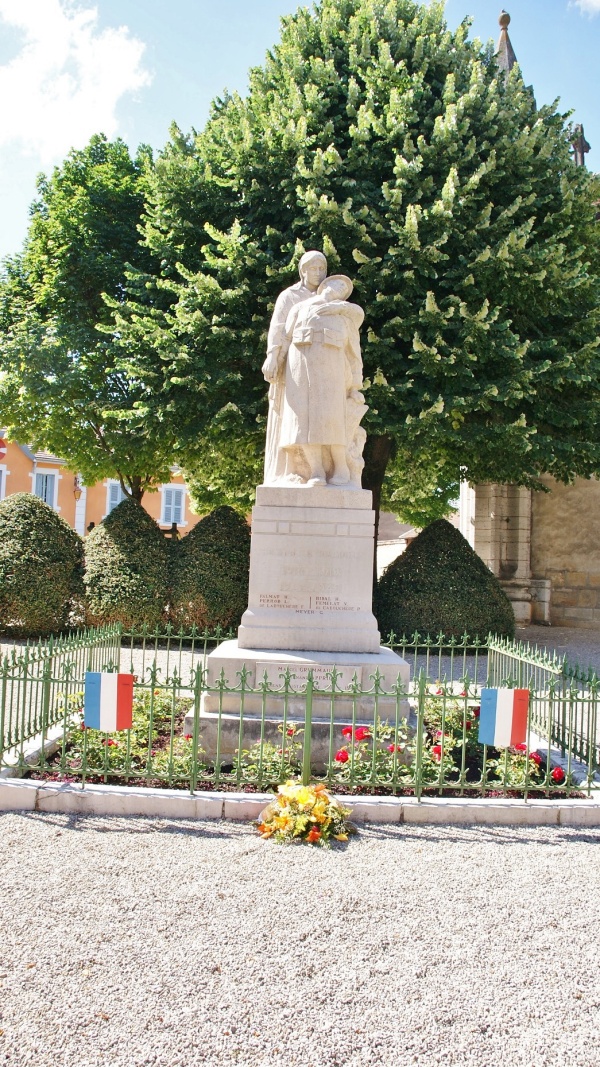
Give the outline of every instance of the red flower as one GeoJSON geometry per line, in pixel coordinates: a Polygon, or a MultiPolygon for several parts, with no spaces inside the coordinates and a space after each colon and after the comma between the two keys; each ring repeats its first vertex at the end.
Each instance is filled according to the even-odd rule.
{"type": "Polygon", "coordinates": [[[183,736],[185,740],[193,740],[193,735],[191,734],[187,734],[183,736]]]}
{"type": "Polygon", "coordinates": [[[387,746],[387,751],[391,753],[393,753],[396,751],[400,751],[400,746],[397,746],[392,743],[387,746]]]}
{"type": "Polygon", "coordinates": [[[312,827],[306,838],[308,843],[314,843],[320,840],[321,834],[320,830],[316,827],[312,827]]]}
{"type": "Polygon", "coordinates": [[[354,733],[354,737],[355,741],[359,742],[367,739],[371,737],[370,730],[366,727],[358,727],[354,733]]]}
{"type": "Polygon", "coordinates": [[[118,747],[118,742],[112,739],[108,739],[104,741],[104,744],[109,747],[118,747]]]}
{"type": "Polygon", "coordinates": [[[525,753],[527,751],[527,747],[525,743],[519,743],[514,746],[516,751],[525,753]]]}
{"type": "Polygon", "coordinates": [[[435,730],[435,737],[438,738],[442,738],[443,736],[443,734],[441,730],[437,730],[436,732],[435,730]]]}
{"type": "Polygon", "coordinates": [[[442,688],[438,688],[436,691],[435,695],[443,695],[443,690],[442,688]]]}
{"type": "Polygon", "coordinates": [[[465,697],[468,695],[466,690],[462,690],[460,694],[461,697],[465,697]]]}
{"type": "Polygon", "coordinates": [[[343,727],[341,732],[343,737],[352,737],[353,731],[353,730],[352,726],[347,726],[343,727]]]}
{"type": "Polygon", "coordinates": [[[538,766],[540,766],[542,762],[542,758],[538,752],[529,752],[529,760],[534,762],[538,766]]]}
{"type": "Polygon", "coordinates": [[[472,712],[475,718],[479,718],[480,716],[480,706],[479,706],[472,708],[472,712]]]}
{"type": "Polygon", "coordinates": [[[334,759],[338,762],[343,763],[349,761],[349,752],[345,749],[341,749],[336,752],[334,759]]]}
{"type": "Polygon", "coordinates": [[[562,767],[556,766],[552,771],[550,776],[555,784],[562,784],[565,780],[566,776],[564,771],[562,767]]]}
{"type": "Polygon", "coordinates": [[[434,759],[440,762],[442,755],[442,745],[434,745],[431,750],[434,759]]]}
{"type": "Polygon", "coordinates": [[[296,732],[295,727],[292,726],[287,729],[287,736],[294,736],[295,732],[296,732]]]}
{"type": "Polygon", "coordinates": [[[474,725],[470,720],[466,721],[466,729],[469,729],[474,725]]]}

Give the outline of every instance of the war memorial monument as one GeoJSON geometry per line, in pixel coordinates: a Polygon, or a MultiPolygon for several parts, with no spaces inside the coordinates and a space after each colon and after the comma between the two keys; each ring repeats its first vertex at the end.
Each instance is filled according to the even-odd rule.
{"type": "MultiPolygon", "coordinates": [[[[208,683],[212,688],[224,676],[230,689],[239,684],[240,673],[245,665],[247,687],[258,688],[267,677],[270,689],[281,688],[287,668],[293,677],[292,687],[302,689],[311,670],[314,684],[313,719],[330,718],[332,699],[315,691],[331,689],[331,671],[336,666],[336,690],[346,690],[356,680],[362,692],[372,689],[376,672],[387,693],[399,682],[408,687],[409,667],[395,652],[381,646],[377,623],[372,610],[374,523],[371,492],[361,488],[362,455],[366,434],[360,423],[367,409],[362,392],[362,364],[359,330],[364,318],[364,310],[350,300],[354,283],[344,275],[327,276],[327,262],[322,252],[308,251],[299,262],[300,281],[279,294],[268,333],[267,356],[262,369],[269,386],[269,407],[263,483],[258,486],[252,516],[249,601],[235,640],[225,641],[207,657],[208,683]]],[[[231,717],[239,724],[240,694],[207,692],[202,696],[201,733],[206,747],[211,716],[231,717]]],[[[374,722],[374,697],[361,697],[355,712],[361,722],[374,722]]],[[[261,713],[263,696],[247,694],[244,701],[244,721],[261,713]]],[[[268,719],[281,720],[283,696],[269,692],[266,707],[268,719]]],[[[335,719],[348,721],[353,702],[351,697],[335,699],[335,719]]],[[[378,698],[379,717],[394,719],[396,698],[378,698]]],[[[304,719],[304,701],[298,698],[297,709],[288,699],[287,718],[304,719]]],[[[231,743],[238,742],[237,725],[231,721],[231,743]]],[[[230,733],[222,721],[222,740],[230,733]]]]}

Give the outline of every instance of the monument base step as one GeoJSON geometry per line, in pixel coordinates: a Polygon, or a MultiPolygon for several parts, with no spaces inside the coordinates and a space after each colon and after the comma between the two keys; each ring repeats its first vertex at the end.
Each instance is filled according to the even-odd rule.
{"type": "MultiPolygon", "coordinates": [[[[304,727],[306,719],[305,687],[310,670],[313,675],[311,754],[315,768],[327,762],[331,744],[334,752],[346,742],[341,732],[343,726],[352,724],[373,727],[378,723],[387,723],[393,728],[411,717],[408,701],[409,665],[389,648],[380,647],[377,653],[299,651],[240,648],[236,639],[221,643],[206,659],[208,690],[202,694],[198,727],[199,743],[209,760],[232,761],[239,749],[250,748],[261,736],[278,747],[283,743],[282,723],[304,727]],[[356,695],[342,692],[355,684],[359,691],[356,695]],[[336,693],[332,694],[332,671],[336,671],[336,693]],[[267,687],[264,692],[248,692],[260,688],[266,679],[267,687]],[[289,670],[289,686],[285,693],[285,677],[289,670]],[[240,715],[243,720],[240,737],[240,715]],[[377,679],[379,692],[375,692],[377,679]]],[[[194,734],[194,715],[192,711],[185,719],[184,734],[194,734]]]]}

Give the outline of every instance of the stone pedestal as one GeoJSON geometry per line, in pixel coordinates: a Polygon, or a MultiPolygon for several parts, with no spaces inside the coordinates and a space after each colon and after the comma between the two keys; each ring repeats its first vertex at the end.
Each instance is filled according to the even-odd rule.
{"type": "Polygon", "coordinates": [[[245,649],[307,650],[328,652],[379,653],[380,637],[372,610],[374,516],[371,493],[360,489],[300,485],[296,486],[258,486],[252,521],[249,603],[238,632],[239,647],[245,649]]]}
{"type": "MultiPolygon", "coordinates": [[[[207,686],[217,688],[222,677],[228,690],[238,686],[238,692],[203,692],[200,711],[199,744],[211,759],[218,751],[221,762],[233,761],[238,749],[248,748],[262,737],[274,744],[281,745],[281,724],[304,726],[306,710],[305,686],[309,670],[313,671],[311,750],[314,769],[321,769],[326,765],[330,749],[335,751],[347,742],[341,733],[343,726],[353,723],[373,727],[376,722],[388,722],[392,727],[411,716],[407,698],[391,692],[398,682],[402,691],[408,691],[409,665],[390,649],[380,647],[376,653],[286,652],[278,649],[264,650],[242,649],[236,640],[224,642],[207,657],[207,686]],[[336,667],[336,691],[348,689],[356,678],[364,696],[341,694],[332,699],[330,674],[336,667]],[[240,673],[246,667],[245,690],[259,688],[266,677],[271,693],[240,693],[240,673]],[[290,685],[288,693],[284,694],[284,675],[290,670],[290,685]],[[384,693],[372,693],[376,674],[384,693]],[[220,743],[217,749],[217,738],[220,731],[220,743]],[[240,715],[243,719],[240,737],[240,715]]],[[[194,733],[193,711],[186,717],[184,733],[194,733]]]]}

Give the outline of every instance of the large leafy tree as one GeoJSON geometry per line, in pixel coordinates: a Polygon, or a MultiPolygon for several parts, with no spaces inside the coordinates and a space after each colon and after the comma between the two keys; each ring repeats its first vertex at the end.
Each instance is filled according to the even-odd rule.
{"type": "Polygon", "coordinates": [[[150,151],[142,147],[133,159],[123,141],[108,142],[103,136],[94,136],[86,149],[72,152],[50,177],[41,176],[23,254],[6,261],[0,283],[0,420],[14,437],[54,451],[81,473],[88,484],[107,476],[119,478],[125,492],[139,501],[145,489],[167,477],[175,440],[157,421],[151,427],[136,406],[143,393],[140,383],[123,372],[106,297],[119,304],[125,297],[125,267],[150,270],[153,263],[151,252],[140,244],[139,226],[152,162],[150,151]]]}
{"type": "Polygon", "coordinates": [[[571,162],[568,125],[554,107],[539,108],[516,67],[508,78],[497,68],[491,49],[468,39],[468,21],[452,33],[446,26],[441,2],[424,6],[408,0],[323,0],[283,20],[281,41],[251,75],[249,94],[217,100],[205,130],[186,138],[175,130],[153,173],[145,235],[147,247],[161,264],[160,271],[130,275],[130,298],[118,320],[125,367],[141,382],[148,417],[156,407],[165,421],[175,420],[189,466],[206,496],[227,499],[227,479],[216,477],[221,454],[230,465],[234,445],[244,450],[244,464],[231,495],[244,496],[264,429],[265,387],[260,374],[269,314],[278,291],[295,280],[297,261],[305,248],[323,248],[332,271],[352,272],[366,317],[362,335],[368,404],[365,479],[378,498],[392,456],[411,457],[416,474],[448,486],[462,472],[472,481],[492,480],[534,485],[543,471],[563,480],[600,471],[600,399],[598,233],[589,176],[571,162]]]}

